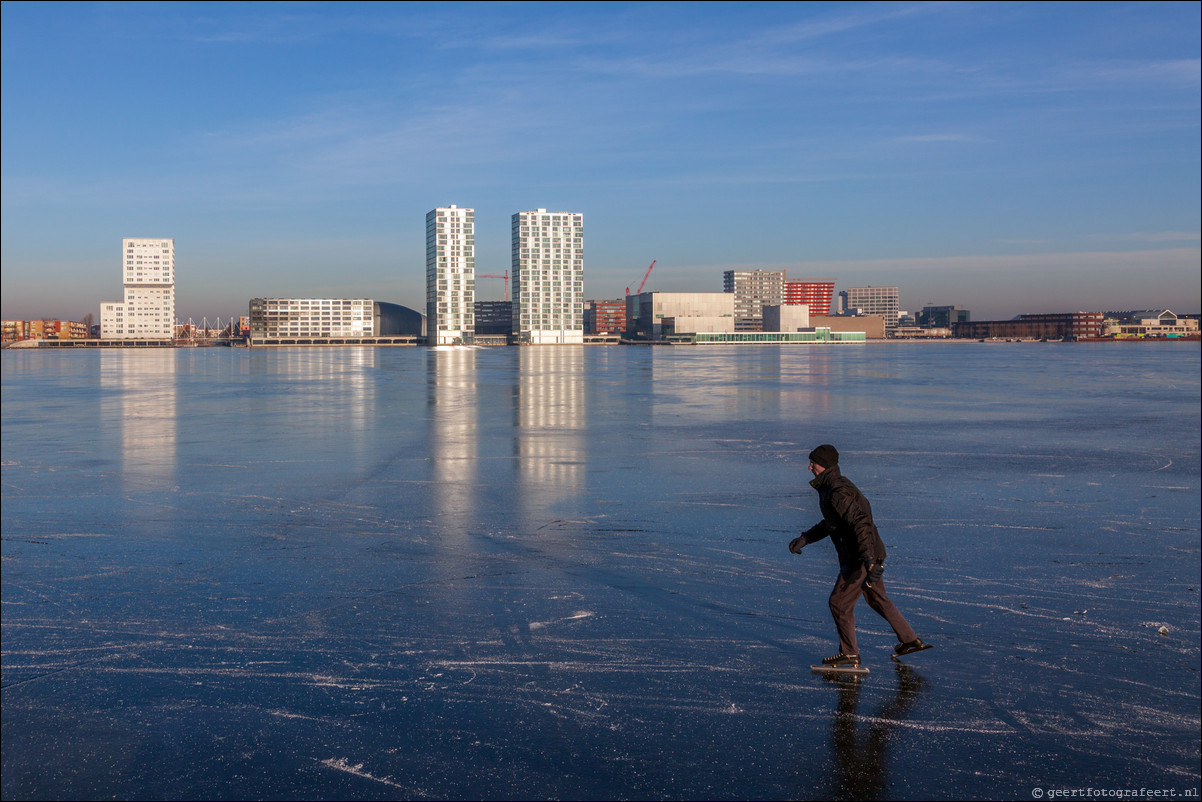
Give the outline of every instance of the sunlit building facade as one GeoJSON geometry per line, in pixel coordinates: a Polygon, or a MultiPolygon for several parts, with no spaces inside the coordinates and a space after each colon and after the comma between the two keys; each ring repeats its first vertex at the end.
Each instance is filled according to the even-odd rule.
{"type": "Polygon", "coordinates": [[[175,302],[174,291],[174,240],[154,238],[125,238],[123,242],[123,271],[124,299],[120,302],[102,302],[100,310],[101,337],[107,339],[171,339],[174,334],[175,302]]]}
{"type": "Polygon", "coordinates": [[[808,329],[811,325],[808,305],[802,304],[766,305],[763,309],[763,332],[794,332],[808,329]]]}
{"type": "Polygon", "coordinates": [[[26,340],[53,340],[86,339],[90,333],[86,323],[77,321],[57,320],[11,320],[0,323],[0,341],[11,342],[26,340]]]}
{"type": "Polygon", "coordinates": [[[584,331],[586,335],[620,335],[625,332],[626,318],[626,302],[620,298],[611,300],[590,300],[585,302],[583,314],[584,331]]]}
{"type": "Polygon", "coordinates": [[[426,306],[428,341],[430,345],[470,344],[473,338],[475,315],[474,209],[451,206],[432,209],[426,216],[426,306]]]}
{"type": "Polygon", "coordinates": [[[780,305],[785,303],[785,271],[749,270],[730,270],[723,273],[723,291],[734,295],[734,315],[736,331],[758,331],[762,330],[763,309],[764,305],[780,305]]]}
{"type": "Polygon", "coordinates": [[[258,339],[296,338],[344,338],[365,337],[373,335],[373,299],[255,298],[249,302],[249,325],[251,338],[258,339]]]}
{"type": "Polygon", "coordinates": [[[1137,338],[1156,337],[1174,338],[1183,337],[1197,337],[1199,333],[1199,321],[1194,318],[1179,316],[1171,310],[1138,311],[1111,313],[1104,322],[1103,334],[1122,338],[1133,337],[1137,338]]]}
{"type": "Polygon", "coordinates": [[[899,296],[898,287],[870,287],[848,288],[840,293],[843,310],[846,314],[879,315],[883,318],[887,335],[899,326],[899,296]]]}
{"type": "Polygon", "coordinates": [[[736,331],[735,296],[730,293],[687,293],[645,292],[627,297],[627,315],[626,330],[627,336],[650,340],[658,340],[701,332],[714,333],[732,333],[736,331]]]}
{"type": "Polygon", "coordinates": [[[793,306],[800,305],[806,305],[811,315],[828,315],[830,311],[833,297],[835,282],[835,278],[802,278],[798,279],[786,279],[784,304],[793,306]]]}
{"type": "Polygon", "coordinates": [[[548,213],[545,208],[516,213],[512,217],[512,276],[513,332],[515,341],[522,344],[559,344],[583,342],[583,285],[584,259],[582,214],[569,212],[548,213]]]}

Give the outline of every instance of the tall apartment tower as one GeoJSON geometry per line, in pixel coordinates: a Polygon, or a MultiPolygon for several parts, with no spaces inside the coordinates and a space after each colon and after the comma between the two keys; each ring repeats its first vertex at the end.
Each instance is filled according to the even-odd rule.
{"type": "Polygon", "coordinates": [[[849,288],[839,293],[842,301],[843,311],[848,314],[855,314],[857,309],[859,314],[870,315],[879,315],[883,317],[885,329],[887,335],[897,328],[900,309],[898,287],[870,287],[849,288]]]}
{"type": "Polygon", "coordinates": [[[474,337],[474,209],[451,206],[432,209],[426,216],[426,270],[427,342],[431,345],[456,344],[470,344],[474,337]]]}
{"type": "Polygon", "coordinates": [[[567,212],[548,213],[546,209],[533,210],[512,215],[512,276],[513,332],[517,342],[527,344],[583,343],[583,231],[582,214],[567,212]]]}
{"type": "Polygon", "coordinates": [[[810,315],[817,316],[829,316],[835,283],[835,278],[802,278],[785,281],[785,305],[808,305],[810,315]]]}
{"type": "Polygon", "coordinates": [[[172,339],[174,335],[175,308],[174,303],[174,240],[155,238],[125,238],[123,242],[123,270],[124,300],[120,302],[101,302],[101,337],[107,339],[172,339]]]}
{"type": "Polygon", "coordinates": [[[724,292],[734,294],[735,314],[735,331],[762,331],[762,307],[766,305],[778,306],[785,304],[785,271],[746,270],[748,271],[730,270],[723,273],[724,292]]]}

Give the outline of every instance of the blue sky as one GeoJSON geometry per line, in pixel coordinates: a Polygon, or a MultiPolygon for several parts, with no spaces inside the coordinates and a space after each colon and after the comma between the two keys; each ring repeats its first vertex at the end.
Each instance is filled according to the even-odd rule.
{"type": "MultiPolygon", "coordinates": [[[[511,214],[539,207],[584,213],[586,295],[616,298],[658,259],[647,289],[720,292],[722,271],[734,268],[786,269],[791,276],[835,276],[838,286],[898,285],[903,309],[955,302],[983,320],[1025,312],[1167,307],[1186,313],[1202,308],[1200,209],[1200,4],[623,3],[51,4],[5,2],[2,13],[2,317],[97,317],[100,301],[121,299],[120,239],[127,236],[175,237],[179,317],[242,315],[253,296],[367,297],[424,307],[424,215],[449,203],[476,208],[478,273],[499,273],[509,267],[511,214]]],[[[500,280],[480,279],[478,298],[501,298],[500,280]]]]}

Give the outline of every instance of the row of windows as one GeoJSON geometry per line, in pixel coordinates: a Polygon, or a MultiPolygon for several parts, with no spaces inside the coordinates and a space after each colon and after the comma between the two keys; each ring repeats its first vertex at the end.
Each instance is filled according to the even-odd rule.
{"type": "Polygon", "coordinates": [[[277,300],[270,299],[262,302],[267,305],[275,305],[279,306],[286,305],[311,306],[329,307],[336,306],[343,306],[364,305],[364,301],[348,300],[321,300],[315,299],[311,300],[299,299],[277,300]]]}
{"type": "Polygon", "coordinates": [[[356,321],[352,322],[342,321],[284,321],[262,320],[252,320],[252,325],[257,329],[290,331],[303,330],[364,330],[372,328],[372,323],[368,321],[356,321]]]}
{"type": "Polygon", "coordinates": [[[514,227],[526,228],[551,227],[582,227],[582,217],[578,214],[570,214],[556,215],[517,215],[513,223],[514,227]]]}

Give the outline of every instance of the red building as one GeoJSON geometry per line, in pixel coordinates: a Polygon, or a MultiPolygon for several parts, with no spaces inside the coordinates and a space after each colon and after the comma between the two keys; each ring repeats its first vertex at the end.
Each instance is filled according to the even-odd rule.
{"type": "Polygon", "coordinates": [[[835,282],[835,278],[802,278],[785,281],[785,304],[790,305],[808,304],[811,315],[826,315],[830,313],[835,282]]]}
{"type": "Polygon", "coordinates": [[[626,300],[617,300],[600,300],[586,301],[584,305],[584,334],[589,335],[620,335],[624,333],[626,326],[626,300]]]}

